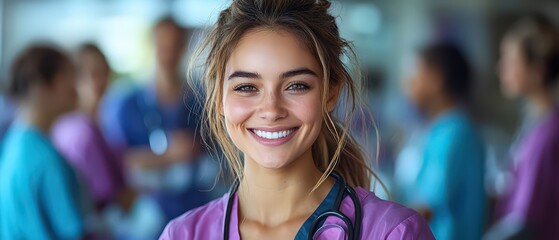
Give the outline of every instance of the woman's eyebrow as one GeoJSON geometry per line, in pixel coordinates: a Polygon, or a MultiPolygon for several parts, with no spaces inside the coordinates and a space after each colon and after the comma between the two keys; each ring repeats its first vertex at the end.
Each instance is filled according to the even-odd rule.
{"type": "Polygon", "coordinates": [[[313,71],[307,68],[300,68],[298,69],[292,70],[281,74],[280,78],[284,79],[300,75],[311,75],[317,77],[318,77],[318,74],[317,74],[313,71]]]}
{"type": "MultiPolygon", "coordinates": [[[[318,77],[318,74],[308,68],[299,68],[282,73],[280,76],[281,79],[284,79],[300,75],[310,75],[318,77]]],[[[228,80],[232,79],[233,78],[243,78],[256,79],[260,79],[261,75],[257,73],[253,72],[240,71],[236,71],[229,75],[228,80]]]]}
{"type": "Polygon", "coordinates": [[[229,75],[228,80],[230,80],[233,78],[243,78],[258,79],[261,77],[260,74],[252,72],[240,71],[236,71],[229,75]]]}

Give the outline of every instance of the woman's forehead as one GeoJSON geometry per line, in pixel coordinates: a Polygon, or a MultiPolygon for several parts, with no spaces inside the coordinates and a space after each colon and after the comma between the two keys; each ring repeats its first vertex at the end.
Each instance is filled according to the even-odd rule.
{"type": "Polygon", "coordinates": [[[258,29],[247,32],[240,40],[234,49],[226,65],[226,74],[238,70],[253,72],[257,72],[263,75],[272,74],[277,74],[296,69],[307,68],[320,74],[320,66],[316,59],[308,48],[302,42],[297,36],[290,32],[282,29],[272,29],[266,28],[264,29],[258,29]]]}

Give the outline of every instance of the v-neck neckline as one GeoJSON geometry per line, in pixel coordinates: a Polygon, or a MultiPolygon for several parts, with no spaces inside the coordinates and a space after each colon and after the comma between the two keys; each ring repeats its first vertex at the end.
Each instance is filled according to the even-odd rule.
{"type": "MultiPolygon", "coordinates": [[[[338,180],[335,180],[334,184],[324,199],[311,215],[307,219],[300,228],[295,236],[294,240],[307,239],[311,225],[317,219],[319,215],[333,208],[336,200],[336,196],[340,189],[340,184],[338,180]]],[[[229,235],[234,237],[231,239],[236,239],[240,240],[240,234],[238,208],[239,205],[238,200],[238,194],[239,193],[235,192],[231,214],[230,224],[229,235]]]]}

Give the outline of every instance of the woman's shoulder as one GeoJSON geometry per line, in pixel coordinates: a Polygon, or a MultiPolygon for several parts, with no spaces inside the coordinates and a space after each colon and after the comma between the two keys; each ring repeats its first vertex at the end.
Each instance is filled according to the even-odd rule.
{"type": "Polygon", "coordinates": [[[374,193],[360,187],[355,189],[361,202],[363,216],[362,229],[368,229],[364,236],[368,233],[376,235],[374,236],[369,236],[374,238],[378,237],[390,239],[434,239],[431,231],[425,219],[415,211],[395,202],[379,199],[374,193]]]}
{"type": "Polygon", "coordinates": [[[532,130],[529,134],[527,134],[523,140],[522,144],[524,148],[523,151],[528,151],[531,153],[525,153],[531,157],[535,155],[541,154],[545,152],[554,151],[557,149],[556,147],[559,142],[559,108],[557,108],[544,120],[534,128],[532,130]]]}
{"type": "Polygon", "coordinates": [[[207,234],[214,234],[217,232],[221,233],[223,228],[223,221],[229,194],[225,194],[225,195],[202,206],[189,211],[169,222],[165,228],[159,240],[174,239],[208,239],[209,235],[207,234]]]}
{"type": "Polygon", "coordinates": [[[558,141],[559,135],[559,107],[557,107],[550,115],[541,125],[537,130],[540,134],[556,141],[558,141]]]}
{"type": "Polygon", "coordinates": [[[92,143],[96,143],[103,140],[100,130],[93,120],[84,113],[76,111],[61,116],[53,126],[51,131],[50,136],[57,148],[67,149],[84,150],[82,148],[92,143]],[[77,149],[76,146],[80,146],[77,149]]]}

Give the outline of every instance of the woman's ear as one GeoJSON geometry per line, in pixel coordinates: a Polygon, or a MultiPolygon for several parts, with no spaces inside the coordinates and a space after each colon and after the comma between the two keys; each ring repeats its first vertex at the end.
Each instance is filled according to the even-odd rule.
{"type": "Polygon", "coordinates": [[[341,82],[339,82],[329,88],[329,94],[327,104],[328,112],[332,112],[334,109],[337,103],[338,98],[340,93],[341,87],[341,82]]]}

